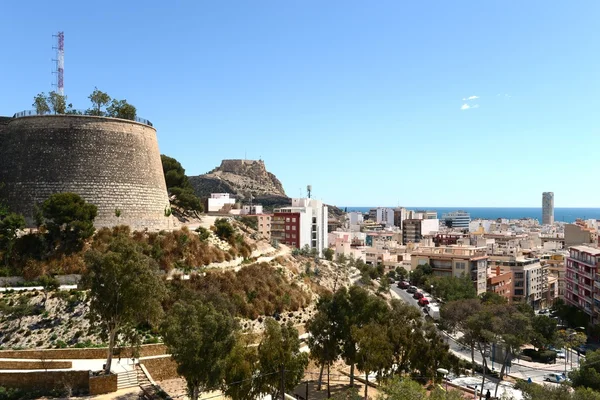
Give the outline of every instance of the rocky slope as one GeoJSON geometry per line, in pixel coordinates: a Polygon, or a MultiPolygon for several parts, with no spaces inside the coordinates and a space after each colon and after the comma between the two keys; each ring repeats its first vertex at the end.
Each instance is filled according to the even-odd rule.
{"type": "Polygon", "coordinates": [[[266,207],[282,205],[288,205],[290,201],[285,192],[281,183],[274,174],[267,171],[263,160],[223,160],[220,166],[203,175],[189,177],[190,182],[194,189],[197,196],[204,198],[209,197],[211,193],[229,193],[242,202],[248,202],[250,198],[266,207]]]}

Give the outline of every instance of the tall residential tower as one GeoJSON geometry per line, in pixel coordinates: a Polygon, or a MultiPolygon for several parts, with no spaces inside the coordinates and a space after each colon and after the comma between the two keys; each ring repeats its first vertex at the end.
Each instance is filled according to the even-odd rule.
{"type": "Polygon", "coordinates": [[[554,222],[554,192],[543,192],[542,199],[542,225],[552,225],[554,222]]]}

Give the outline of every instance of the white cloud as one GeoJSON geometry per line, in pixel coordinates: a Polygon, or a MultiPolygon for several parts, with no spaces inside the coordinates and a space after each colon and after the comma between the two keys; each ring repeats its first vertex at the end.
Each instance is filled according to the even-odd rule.
{"type": "Polygon", "coordinates": [[[471,107],[473,108],[479,108],[479,104],[476,104],[471,107]]]}
{"type": "Polygon", "coordinates": [[[468,100],[474,100],[479,98],[479,96],[477,96],[473,95],[473,96],[468,97],[468,100]]]}
{"type": "Polygon", "coordinates": [[[465,103],[465,105],[464,103],[461,107],[461,110],[467,110],[471,108],[471,106],[465,103]]]}

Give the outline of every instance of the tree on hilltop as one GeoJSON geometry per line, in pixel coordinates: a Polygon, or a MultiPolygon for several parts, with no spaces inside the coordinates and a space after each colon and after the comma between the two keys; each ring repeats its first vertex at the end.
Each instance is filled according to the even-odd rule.
{"type": "Polygon", "coordinates": [[[177,160],[171,157],[165,155],[161,155],[161,160],[167,188],[170,195],[175,197],[172,203],[185,211],[190,211],[196,215],[204,210],[200,199],[195,195],[194,190],[185,174],[185,170],[177,160]]]}
{"type": "Polygon", "coordinates": [[[102,327],[102,333],[108,341],[108,353],[104,373],[110,373],[113,351],[119,334],[127,334],[141,323],[157,324],[163,313],[161,302],[166,297],[166,290],[163,282],[157,274],[158,270],[155,262],[140,251],[134,241],[128,237],[121,237],[110,243],[106,251],[91,250],[86,255],[87,271],[82,280],[84,286],[90,290],[90,310],[89,317],[92,324],[102,327]]]}
{"type": "Polygon", "coordinates": [[[125,119],[131,120],[135,120],[137,113],[136,107],[130,104],[125,100],[112,99],[111,105],[107,107],[106,111],[106,115],[109,117],[125,119]]]}
{"type": "Polygon", "coordinates": [[[67,106],[66,101],[67,97],[56,92],[53,91],[48,94],[48,102],[54,114],[65,114],[67,106]]]}
{"type": "Polygon", "coordinates": [[[26,227],[25,220],[21,214],[12,213],[8,213],[4,215],[0,214],[0,249],[4,253],[5,263],[8,266],[15,242],[17,240],[18,232],[26,227]]]}
{"type": "Polygon", "coordinates": [[[35,108],[36,114],[41,115],[46,114],[50,112],[50,108],[48,104],[48,100],[46,95],[43,91],[34,97],[34,101],[32,105],[35,108]]]}
{"type": "Polygon", "coordinates": [[[111,97],[106,93],[99,90],[96,86],[91,95],[88,97],[93,104],[93,108],[86,110],[86,114],[88,115],[101,116],[105,116],[105,112],[101,109],[111,102],[111,97]]]}

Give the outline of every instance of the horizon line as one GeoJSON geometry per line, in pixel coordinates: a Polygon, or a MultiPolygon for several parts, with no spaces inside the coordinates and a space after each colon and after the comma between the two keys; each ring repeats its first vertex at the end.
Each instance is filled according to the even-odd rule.
{"type": "MultiPolygon", "coordinates": [[[[457,210],[469,208],[471,209],[476,208],[486,208],[509,209],[527,208],[534,209],[542,209],[542,206],[355,206],[345,205],[341,206],[333,205],[339,208],[396,208],[400,207],[408,209],[430,210],[433,211],[437,208],[456,208],[457,210]]],[[[554,209],[595,209],[600,210],[600,207],[596,206],[592,207],[572,206],[566,206],[556,207],[555,205],[554,209]]]]}

